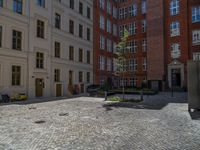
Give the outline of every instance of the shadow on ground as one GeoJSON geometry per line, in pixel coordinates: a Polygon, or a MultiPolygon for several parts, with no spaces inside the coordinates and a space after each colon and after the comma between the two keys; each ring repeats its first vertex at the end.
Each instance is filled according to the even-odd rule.
{"type": "Polygon", "coordinates": [[[193,112],[189,112],[192,119],[195,120],[200,120],[200,110],[194,110],[193,112]]]}
{"type": "Polygon", "coordinates": [[[150,96],[145,96],[144,101],[139,103],[121,102],[109,102],[105,104],[103,104],[103,107],[108,111],[112,110],[112,108],[117,108],[122,107],[126,108],[141,109],[145,109],[160,110],[162,109],[170,103],[187,103],[187,93],[176,93],[176,96],[173,97],[172,98],[170,93],[161,93],[156,95],[150,96]]]}

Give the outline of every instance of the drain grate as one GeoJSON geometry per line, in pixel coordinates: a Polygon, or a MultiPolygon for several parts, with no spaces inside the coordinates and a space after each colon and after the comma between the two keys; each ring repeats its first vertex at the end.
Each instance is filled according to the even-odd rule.
{"type": "Polygon", "coordinates": [[[69,113],[60,113],[59,116],[69,116],[69,113]]]}
{"type": "Polygon", "coordinates": [[[46,122],[47,121],[41,120],[35,121],[36,124],[42,124],[46,122]]]}

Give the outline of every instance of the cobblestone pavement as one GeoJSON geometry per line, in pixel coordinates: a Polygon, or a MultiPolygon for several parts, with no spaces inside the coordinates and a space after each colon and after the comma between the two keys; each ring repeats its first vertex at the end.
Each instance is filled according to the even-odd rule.
{"type": "Polygon", "coordinates": [[[192,114],[190,115],[187,110],[186,97],[186,93],[175,93],[175,98],[171,98],[169,93],[160,93],[159,95],[146,97],[144,102],[136,104],[124,103],[111,103],[105,102],[100,98],[82,97],[71,99],[65,99],[57,101],[44,102],[31,104],[13,104],[0,106],[0,150],[55,150],[53,149],[62,150],[113,150],[166,150],[200,150],[200,121],[197,116],[191,119],[192,114]]]}

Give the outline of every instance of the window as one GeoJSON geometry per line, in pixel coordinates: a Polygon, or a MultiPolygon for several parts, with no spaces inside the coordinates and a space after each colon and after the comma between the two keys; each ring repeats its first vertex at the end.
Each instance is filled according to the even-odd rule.
{"type": "Polygon", "coordinates": [[[59,69],[55,69],[54,72],[54,81],[56,82],[60,82],[60,70],[59,69]]]}
{"type": "Polygon", "coordinates": [[[87,40],[90,41],[90,34],[91,36],[90,30],[91,29],[87,28],[87,40]]]}
{"type": "Polygon", "coordinates": [[[137,78],[130,78],[130,84],[132,87],[136,87],[137,85],[137,78]]]}
{"type": "Polygon", "coordinates": [[[129,26],[129,32],[131,35],[135,35],[137,32],[137,26],[136,22],[132,22],[134,23],[130,23],[129,26]]]}
{"type": "Polygon", "coordinates": [[[119,11],[119,19],[125,19],[128,15],[128,8],[120,8],[119,11]]]}
{"type": "MultiPolygon", "coordinates": [[[[119,30],[120,34],[119,32],[120,37],[123,37],[124,36],[125,28],[127,31],[128,27],[127,25],[121,25],[119,28],[119,30]]],[[[132,22],[130,25],[129,23],[129,32],[133,32],[133,29],[134,31],[132,24],[133,26],[132,22]]]]}
{"type": "Polygon", "coordinates": [[[147,51],[147,41],[148,40],[144,39],[142,41],[142,51],[145,52],[147,51]]]}
{"type": "Polygon", "coordinates": [[[143,71],[146,71],[147,69],[147,59],[145,58],[143,58],[143,71]]]}
{"type": "Polygon", "coordinates": [[[40,52],[37,52],[36,55],[36,68],[43,69],[44,67],[44,54],[40,52]]]}
{"type": "Polygon", "coordinates": [[[45,0],[37,0],[37,4],[42,7],[45,8],[45,0]]]}
{"type": "Polygon", "coordinates": [[[70,8],[73,9],[74,9],[74,0],[70,0],[70,8]]]}
{"type": "Polygon", "coordinates": [[[90,83],[90,72],[87,72],[87,83],[90,83]]]}
{"type": "Polygon", "coordinates": [[[23,4],[22,5],[22,0],[13,0],[13,11],[19,14],[22,14],[23,4]]]}
{"type": "Polygon", "coordinates": [[[130,53],[135,53],[137,50],[137,41],[133,40],[135,41],[131,41],[127,44],[130,44],[128,45],[129,47],[130,53]]]}
{"type": "Polygon", "coordinates": [[[61,18],[60,14],[56,13],[55,16],[55,28],[60,29],[61,27],[61,18]]]}
{"type": "Polygon", "coordinates": [[[142,0],[142,7],[141,5],[142,14],[145,14],[146,12],[146,0],[142,0]]]}
{"type": "Polygon", "coordinates": [[[72,34],[74,34],[74,21],[70,20],[69,21],[69,32],[72,34]]]}
{"type": "Polygon", "coordinates": [[[3,7],[3,0],[0,0],[0,7],[3,7]]]}
{"type": "Polygon", "coordinates": [[[145,33],[146,31],[146,20],[142,20],[142,32],[145,33]]]}
{"type": "Polygon", "coordinates": [[[105,28],[105,20],[104,16],[100,15],[100,28],[104,30],[105,28]]]}
{"type": "Polygon", "coordinates": [[[176,59],[180,57],[181,53],[180,48],[180,44],[178,43],[173,43],[171,46],[172,51],[171,49],[172,52],[171,53],[171,57],[174,59],[176,59]]]}
{"type": "Polygon", "coordinates": [[[12,46],[13,49],[16,50],[22,50],[22,33],[19,31],[13,30],[12,46]]]}
{"type": "Polygon", "coordinates": [[[99,60],[99,64],[100,70],[105,70],[105,57],[104,56],[100,56],[99,60]]]}
{"type": "Polygon", "coordinates": [[[12,86],[20,86],[21,82],[21,67],[19,66],[12,66],[12,86]]]}
{"type": "Polygon", "coordinates": [[[196,30],[192,31],[192,41],[193,45],[200,45],[200,30],[196,30]]]}
{"type": "Polygon", "coordinates": [[[108,52],[112,52],[112,44],[111,40],[107,39],[107,50],[108,52]]]}
{"type": "Polygon", "coordinates": [[[37,37],[42,38],[44,38],[44,31],[45,29],[44,22],[40,20],[37,20],[37,37]]]}
{"type": "Polygon", "coordinates": [[[79,71],[79,82],[83,82],[83,72],[81,71],[79,71]]]}
{"type": "Polygon", "coordinates": [[[196,7],[192,7],[192,21],[193,23],[198,22],[200,22],[200,6],[196,7]]]}
{"type": "Polygon", "coordinates": [[[112,32],[111,27],[111,22],[108,18],[107,21],[107,32],[111,33],[112,32]]]}
{"type": "Polygon", "coordinates": [[[69,60],[74,60],[74,47],[73,46],[69,46],[69,60]]]}
{"type": "Polygon", "coordinates": [[[83,62],[83,49],[79,49],[79,62],[83,62]]]}
{"type": "Polygon", "coordinates": [[[172,22],[170,25],[171,37],[178,36],[180,35],[180,24],[177,20],[176,22],[172,22]]]}
{"type": "Polygon", "coordinates": [[[196,61],[200,61],[200,53],[199,52],[195,52],[194,54],[193,52],[193,60],[196,61]]]}
{"type": "Polygon", "coordinates": [[[179,5],[179,0],[171,0],[170,5],[170,15],[175,15],[179,14],[179,13],[180,5],[179,7],[180,3],[179,5]]]}
{"type": "Polygon", "coordinates": [[[112,14],[111,7],[111,2],[108,0],[107,1],[107,13],[111,15],[112,14]]]}
{"type": "Polygon", "coordinates": [[[105,7],[105,0],[99,0],[100,4],[100,8],[104,9],[105,7]]]}
{"type": "Polygon", "coordinates": [[[3,36],[2,26],[0,26],[0,47],[2,47],[2,34],[3,36]]]}
{"type": "Polygon", "coordinates": [[[82,14],[83,14],[83,3],[81,2],[79,2],[79,13],[82,14]]]}
{"type": "Polygon", "coordinates": [[[130,59],[129,62],[129,71],[136,71],[137,69],[137,60],[135,59],[130,59]]]}
{"type": "Polygon", "coordinates": [[[88,6],[87,8],[87,18],[90,19],[91,17],[91,10],[88,6]]]}
{"type": "Polygon", "coordinates": [[[83,38],[83,27],[80,23],[79,25],[79,37],[82,38],[83,38]]]}
{"type": "Polygon", "coordinates": [[[137,6],[138,5],[134,4],[130,6],[129,9],[129,15],[132,16],[136,16],[137,14],[137,6]]]}
{"type": "Polygon", "coordinates": [[[117,25],[115,24],[113,24],[113,35],[117,36],[117,25]]]}
{"type": "Polygon", "coordinates": [[[114,5],[113,7],[113,16],[116,20],[117,18],[117,9],[114,5]]]}
{"type": "Polygon", "coordinates": [[[111,58],[107,58],[107,71],[112,71],[112,59],[111,58]]]}
{"type": "Polygon", "coordinates": [[[69,85],[72,85],[73,83],[73,71],[70,70],[69,73],[69,85]]]}
{"type": "Polygon", "coordinates": [[[56,58],[60,58],[60,51],[61,47],[59,42],[55,42],[55,46],[54,44],[55,48],[55,56],[56,58]]]}
{"type": "Polygon", "coordinates": [[[90,55],[90,51],[87,51],[87,63],[90,64],[90,58],[91,60],[90,55]]]}
{"type": "Polygon", "coordinates": [[[105,48],[105,40],[104,36],[100,35],[100,47],[103,51],[105,48]]]}

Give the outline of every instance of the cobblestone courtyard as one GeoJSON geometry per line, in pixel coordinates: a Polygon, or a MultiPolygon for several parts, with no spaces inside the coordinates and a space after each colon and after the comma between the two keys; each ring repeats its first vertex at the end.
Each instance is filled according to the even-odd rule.
{"type": "Polygon", "coordinates": [[[46,150],[57,149],[66,150],[70,149],[89,150],[155,150],[200,150],[200,120],[198,120],[199,114],[189,114],[187,110],[186,95],[185,93],[176,93],[175,98],[171,98],[169,93],[160,93],[159,95],[146,97],[144,103],[133,104],[127,103],[119,104],[121,103],[112,104],[105,102],[100,98],[81,97],[72,99],[66,99],[55,101],[28,104],[13,104],[0,106],[0,150],[8,149],[9,150],[46,150]]]}

